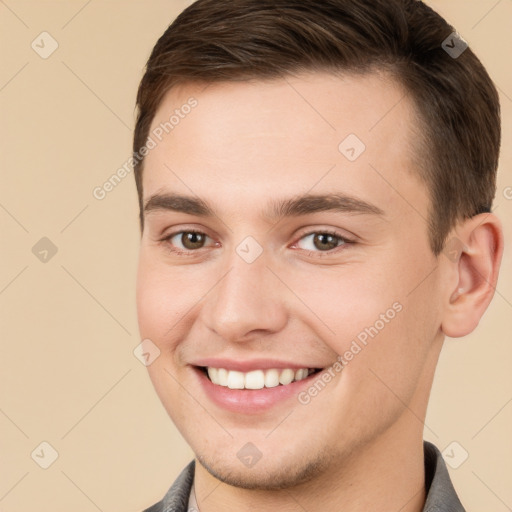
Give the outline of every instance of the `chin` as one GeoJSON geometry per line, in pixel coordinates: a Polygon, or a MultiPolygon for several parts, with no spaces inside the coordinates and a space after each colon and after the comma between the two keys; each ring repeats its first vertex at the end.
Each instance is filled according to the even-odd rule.
{"type": "Polygon", "coordinates": [[[318,478],[327,468],[330,462],[328,457],[318,455],[313,459],[308,461],[302,460],[277,460],[267,463],[264,456],[252,467],[244,468],[242,462],[233,467],[233,463],[217,459],[213,461],[206,457],[196,454],[196,459],[212,476],[226,484],[236,487],[254,490],[277,490],[291,488],[318,478]]]}

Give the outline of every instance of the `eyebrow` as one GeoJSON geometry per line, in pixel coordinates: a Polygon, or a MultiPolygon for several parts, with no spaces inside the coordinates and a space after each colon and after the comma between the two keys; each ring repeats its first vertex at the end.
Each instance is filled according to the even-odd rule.
{"type": "MultiPolygon", "coordinates": [[[[331,211],[354,214],[366,214],[378,216],[384,216],[385,212],[375,205],[358,198],[339,193],[331,193],[327,194],[307,194],[287,199],[273,200],[268,203],[263,215],[267,219],[274,221],[286,217],[294,217],[318,212],[331,211]]],[[[214,208],[205,201],[196,197],[172,193],[156,194],[150,197],[146,203],[144,209],[145,214],[152,211],[173,211],[203,217],[211,217],[218,216],[215,212],[214,208]]]]}

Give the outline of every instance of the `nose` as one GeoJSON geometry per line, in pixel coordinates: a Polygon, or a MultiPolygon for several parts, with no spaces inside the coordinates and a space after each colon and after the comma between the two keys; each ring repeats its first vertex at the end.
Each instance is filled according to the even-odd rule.
{"type": "Polygon", "coordinates": [[[251,263],[247,263],[234,250],[223,270],[218,282],[206,297],[201,313],[204,322],[209,329],[228,342],[245,342],[255,339],[261,340],[263,336],[280,331],[287,323],[286,298],[286,289],[277,277],[267,266],[268,261],[264,253],[251,263]]]}

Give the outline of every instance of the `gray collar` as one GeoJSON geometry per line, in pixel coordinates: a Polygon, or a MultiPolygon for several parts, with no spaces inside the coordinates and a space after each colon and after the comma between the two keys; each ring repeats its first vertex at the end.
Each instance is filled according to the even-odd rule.
{"type": "Polygon", "coordinates": [[[465,512],[464,508],[459,500],[450,478],[446,465],[439,450],[431,443],[424,441],[425,469],[427,496],[423,512],[465,512]]]}

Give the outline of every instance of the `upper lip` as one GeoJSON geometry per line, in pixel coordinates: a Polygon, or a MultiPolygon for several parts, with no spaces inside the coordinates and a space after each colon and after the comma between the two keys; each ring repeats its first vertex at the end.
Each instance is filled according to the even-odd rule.
{"type": "Polygon", "coordinates": [[[305,363],[304,364],[293,362],[274,359],[261,359],[263,358],[248,360],[236,360],[225,358],[205,358],[194,361],[191,365],[203,367],[223,368],[227,370],[232,370],[246,372],[259,369],[263,370],[275,368],[276,369],[295,369],[307,368],[320,369],[325,368],[325,365],[313,365],[305,363]]]}

